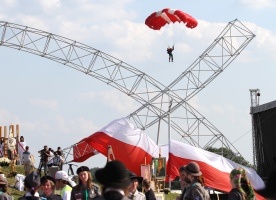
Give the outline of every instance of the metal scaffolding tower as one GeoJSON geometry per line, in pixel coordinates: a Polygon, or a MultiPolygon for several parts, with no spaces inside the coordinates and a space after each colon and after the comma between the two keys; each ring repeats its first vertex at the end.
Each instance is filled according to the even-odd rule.
{"type": "Polygon", "coordinates": [[[253,163],[257,170],[257,149],[256,140],[257,126],[260,126],[260,119],[257,119],[257,125],[256,122],[255,122],[253,117],[253,113],[252,111],[253,107],[259,106],[260,90],[258,89],[249,89],[250,93],[251,103],[250,111],[252,123],[252,134],[253,152],[253,163]]]}

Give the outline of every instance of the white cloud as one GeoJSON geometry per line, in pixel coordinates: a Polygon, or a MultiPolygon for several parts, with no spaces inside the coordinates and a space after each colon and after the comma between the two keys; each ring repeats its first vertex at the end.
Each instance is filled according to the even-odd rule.
{"type": "Polygon", "coordinates": [[[4,0],[5,7],[8,8],[6,7],[11,7],[15,5],[16,5],[17,1],[16,3],[16,0],[4,0]]]}
{"type": "Polygon", "coordinates": [[[20,19],[15,21],[17,22],[16,23],[21,25],[26,26],[33,28],[43,30],[41,31],[46,31],[46,33],[48,29],[49,31],[49,27],[47,23],[48,22],[45,22],[43,18],[31,15],[25,14],[19,14],[16,16],[20,19]]]}
{"type": "Polygon", "coordinates": [[[137,109],[137,103],[135,106],[134,100],[133,100],[128,96],[117,91],[113,90],[109,90],[107,91],[103,91],[99,93],[99,98],[101,98],[106,105],[120,112],[127,114],[129,114],[137,109]]]}
{"type": "Polygon", "coordinates": [[[218,113],[222,114],[225,113],[225,109],[222,107],[218,105],[212,105],[211,108],[214,113],[218,113]]]}
{"type": "Polygon", "coordinates": [[[258,10],[260,9],[271,8],[275,8],[276,4],[276,2],[273,0],[241,0],[240,3],[250,8],[258,10]]]}
{"type": "Polygon", "coordinates": [[[40,0],[39,2],[43,8],[47,9],[45,10],[50,10],[50,11],[57,8],[60,8],[61,2],[60,4],[60,0],[40,0]]]}
{"type": "Polygon", "coordinates": [[[78,117],[71,119],[66,119],[62,116],[61,115],[57,115],[55,118],[56,124],[56,130],[61,133],[64,134],[68,133],[72,134],[76,134],[77,138],[81,137],[82,135],[86,136],[95,132],[99,130],[99,126],[98,128],[91,120],[86,119],[82,117],[78,117]]]}
{"type": "Polygon", "coordinates": [[[76,97],[79,101],[90,102],[92,101],[90,100],[95,100],[102,103],[106,106],[115,110],[121,113],[128,114],[129,114],[134,111],[138,108],[137,105],[133,99],[119,91],[118,91],[114,89],[113,90],[109,90],[98,92],[93,92],[83,93],[79,95],[76,97]]]}
{"type": "Polygon", "coordinates": [[[11,112],[3,108],[0,108],[0,122],[1,122],[0,126],[9,126],[11,124],[16,124],[14,123],[18,124],[19,120],[20,121],[18,116],[15,115],[11,112]]]}
{"type": "Polygon", "coordinates": [[[37,106],[50,109],[54,110],[58,108],[58,102],[56,100],[52,99],[40,99],[36,98],[38,99],[30,99],[30,103],[37,106]]]}
{"type": "Polygon", "coordinates": [[[82,93],[76,96],[77,99],[81,101],[90,101],[94,99],[95,99],[96,95],[97,95],[96,92],[88,92],[86,93],[82,93]]]}

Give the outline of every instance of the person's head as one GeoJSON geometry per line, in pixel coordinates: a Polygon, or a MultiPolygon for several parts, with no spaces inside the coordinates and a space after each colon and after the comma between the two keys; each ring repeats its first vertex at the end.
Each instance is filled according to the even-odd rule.
{"type": "Polygon", "coordinates": [[[187,164],[184,168],[184,170],[187,174],[186,179],[184,180],[191,182],[195,179],[200,179],[198,178],[202,176],[202,171],[201,173],[199,165],[195,162],[191,162],[187,164]]]}
{"type": "Polygon", "coordinates": [[[124,164],[122,162],[115,160],[114,160],[107,163],[104,168],[102,168],[98,169],[95,173],[95,177],[99,183],[103,185],[103,195],[107,200],[109,196],[108,196],[110,192],[106,189],[110,188],[115,189],[119,189],[124,191],[124,196],[128,196],[129,192],[129,187],[131,183],[129,172],[126,168],[124,164]]]}
{"type": "Polygon", "coordinates": [[[136,191],[139,184],[139,183],[141,184],[143,180],[143,177],[140,177],[135,174],[136,173],[130,172],[129,171],[130,180],[131,178],[131,183],[129,189],[130,192],[133,193],[136,191]]]}
{"type": "Polygon", "coordinates": [[[186,165],[184,165],[180,167],[179,170],[179,179],[181,187],[181,189],[183,189],[188,186],[189,183],[190,185],[190,181],[187,177],[187,174],[185,170],[186,165]]]}
{"type": "Polygon", "coordinates": [[[158,167],[160,170],[163,166],[163,159],[158,159],[158,167]]]}
{"type": "Polygon", "coordinates": [[[48,150],[48,146],[46,144],[44,147],[44,150],[48,150]]]}
{"type": "Polygon", "coordinates": [[[20,142],[24,142],[24,137],[22,136],[20,136],[20,142]]]}
{"type": "Polygon", "coordinates": [[[4,192],[3,193],[7,192],[7,187],[8,181],[7,183],[7,178],[3,176],[0,176],[0,191],[4,192]]]}
{"type": "Polygon", "coordinates": [[[253,188],[248,178],[247,177],[246,172],[243,168],[239,167],[234,169],[230,172],[230,182],[232,186],[232,188],[235,188],[239,190],[242,195],[243,195],[245,199],[253,199],[254,197],[254,193],[253,188]]]}
{"type": "Polygon", "coordinates": [[[92,183],[92,176],[90,172],[90,169],[86,166],[82,166],[77,169],[77,173],[79,178],[78,184],[81,185],[88,186],[86,187],[91,187],[92,183]]]}
{"type": "Polygon", "coordinates": [[[29,150],[29,146],[26,146],[25,149],[27,152],[29,150]]]}
{"type": "Polygon", "coordinates": [[[146,179],[145,178],[142,182],[143,189],[144,188],[147,192],[150,188],[151,184],[150,180],[146,179]]]}
{"type": "Polygon", "coordinates": [[[57,189],[61,189],[66,185],[68,184],[68,180],[69,178],[68,174],[64,171],[57,171],[55,174],[56,187],[57,189]]]}
{"type": "Polygon", "coordinates": [[[24,185],[27,191],[29,191],[33,196],[35,193],[38,189],[40,185],[40,178],[39,174],[35,171],[32,172],[25,177],[24,181],[24,185]]]}
{"type": "Polygon", "coordinates": [[[60,151],[61,149],[61,147],[59,147],[58,146],[57,151],[60,151]]]}
{"type": "Polygon", "coordinates": [[[112,188],[123,189],[128,188],[129,184],[130,186],[131,181],[129,173],[125,166],[122,162],[115,160],[107,163],[104,168],[102,168],[98,169],[95,173],[95,176],[98,182],[99,182],[107,188],[112,187],[112,188]]]}
{"type": "Polygon", "coordinates": [[[47,196],[49,196],[54,193],[55,187],[55,183],[56,183],[54,178],[51,176],[45,175],[47,176],[43,176],[40,181],[41,183],[42,190],[44,195],[47,196]]]}

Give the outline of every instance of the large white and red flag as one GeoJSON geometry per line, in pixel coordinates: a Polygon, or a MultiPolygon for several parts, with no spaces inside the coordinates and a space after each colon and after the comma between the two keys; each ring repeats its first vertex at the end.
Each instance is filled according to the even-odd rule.
{"type": "Polygon", "coordinates": [[[74,162],[81,162],[98,152],[106,156],[108,151],[108,146],[112,146],[112,150],[116,159],[122,161],[128,169],[139,175],[141,174],[141,165],[150,163],[153,157],[158,157],[159,151],[159,147],[147,136],[143,130],[134,127],[127,118],[122,118],[113,121],[99,131],[82,140],[75,145],[73,149],[74,153],[74,162]]]}
{"type": "Polygon", "coordinates": [[[248,177],[253,185],[254,189],[260,189],[265,187],[263,180],[259,176],[253,169],[240,165],[222,156],[190,145],[173,140],[170,140],[169,159],[167,165],[167,173],[172,179],[179,175],[178,171],[181,165],[185,165],[192,161],[194,161],[198,163],[205,179],[205,185],[212,188],[216,189],[220,191],[229,192],[231,188],[229,175],[233,168],[241,167],[245,169],[248,177]]]}

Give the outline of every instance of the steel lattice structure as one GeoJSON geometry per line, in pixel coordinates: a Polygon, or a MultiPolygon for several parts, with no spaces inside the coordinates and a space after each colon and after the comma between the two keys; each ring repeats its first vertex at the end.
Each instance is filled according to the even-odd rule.
{"type": "Polygon", "coordinates": [[[168,86],[164,86],[163,84],[141,71],[128,64],[101,51],[70,39],[47,32],[25,26],[7,22],[0,21],[0,28],[1,38],[0,45],[34,54],[54,61],[75,69],[101,81],[119,90],[134,99],[141,104],[141,107],[128,116],[140,129],[147,129],[162,122],[168,123],[168,105],[172,102],[170,109],[170,123],[173,130],[178,134],[187,142],[195,146],[203,148],[214,145],[217,141],[221,142],[221,146],[226,146],[238,153],[236,149],[220,131],[187,102],[204,88],[222,72],[242,51],[251,41],[256,36],[237,19],[230,22],[209,47],[178,77],[168,86]]]}

